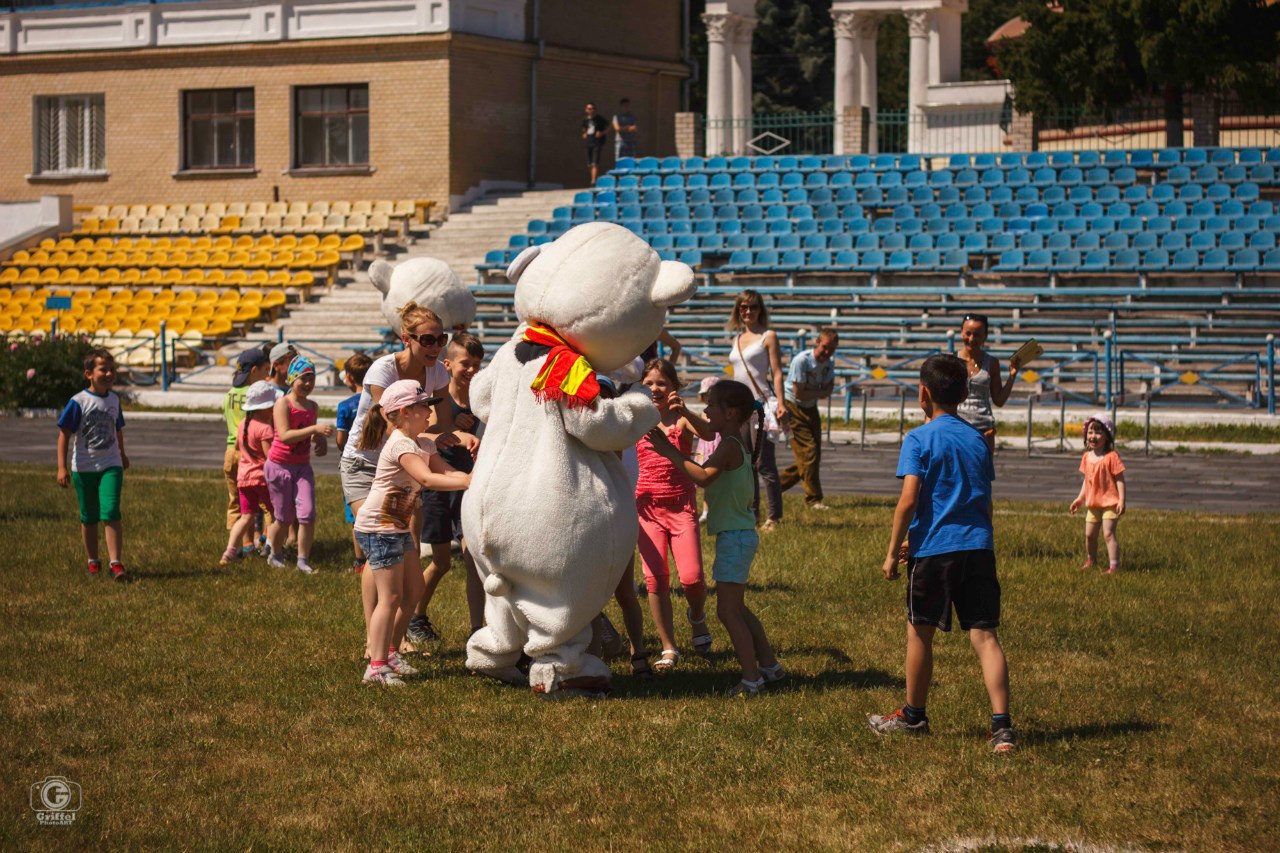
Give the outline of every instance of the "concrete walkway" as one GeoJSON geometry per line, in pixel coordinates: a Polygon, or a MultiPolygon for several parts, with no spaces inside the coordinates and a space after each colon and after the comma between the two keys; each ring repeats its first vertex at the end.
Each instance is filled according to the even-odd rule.
{"type": "MultiPolygon", "coordinates": [[[[1132,510],[1194,510],[1225,513],[1280,513],[1280,459],[1275,455],[1248,455],[1227,453],[1142,455],[1140,451],[1123,452],[1132,510]]],[[[132,465],[141,467],[220,469],[227,435],[221,420],[171,420],[137,417],[128,420],[126,446],[132,465]]],[[[1037,452],[1029,458],[1024,451],[1005,450],[997,454],[996,499],[1060,503],[1064,511],[1080,489],[1079,452],[1037,452]]],[[[894,475],[898,453],[897,446],[877,444],[861,451],[855,443],[823,447],[823,483],[828,495],[896,496],[901,488],[894,475]]],[[[0,418],[0,462],[54,463],[56,435],[53,419],[0,418]]],[[[338,455],[332,446],[328,456],[314,461],[318,473],[337,474],[338,455]]],[[[790,450],[779,446],[778,459],[780,468],[790,463],[790,450]]]]}

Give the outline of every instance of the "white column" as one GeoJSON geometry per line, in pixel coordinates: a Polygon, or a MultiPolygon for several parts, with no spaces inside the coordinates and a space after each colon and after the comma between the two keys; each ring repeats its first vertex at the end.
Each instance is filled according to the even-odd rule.
{"type": "Polygon", "coordinates": [[[928,35],[928,85],[934,85],[942,82],[941,74],[943,49],[941,27],[941,14],[936,12],[930,16],[928,35]]]}
{"type": "Polygon", "coordinates": [[[908,151],[918,153],[923,149],[925,135],[923,106],[926,102],[929,77],[929,32],[934,14],[928,10],[913,10],[905,13],[908,22],[910,43],[909,62],[909,120],[908,151]]]}
{"type": "Polygon", "coordinates": [[[862,13],[857,16],[856,25],[860,48],[859,54],[860,66],[859,70],[860,102],[869,111],[869,134],[867,144],[868,153],[878,153],[877,136],[878,85],[877,70],[877,42],[879,19],[878,15],[862,13]]]}
{"type": "Polygon", "coordinates": [[[728,123],[730,102],[728,95],[729,79],[729,54],[725,44],[726,32],[730,25],[728,14],[704,14],[702,18],[707,30],[708,47],[706,135],[705,147],[708,157],[727,153],[730,147],[728,123]]]}
{"type": "Polygon", "coordinates": [[[845,107],[860,106],[859,72],[860,68],[860,44],[857,33],[855,13],[841,10],[833,10],[832,14],[835,39],[835,66],[834,105],[835,121],[833,154],[853,153],[843,151],[844,123],[845,107]]]}
{"type": "Polygon", "coordinates": [[[732,112],[734,120],[732,141],[734,154],[750,154],[746,143],[754,135],[751,128],[753,87],[752,82],[752,39],[757,20],[753,17],[733,16],[732,69],[732,112]]]}

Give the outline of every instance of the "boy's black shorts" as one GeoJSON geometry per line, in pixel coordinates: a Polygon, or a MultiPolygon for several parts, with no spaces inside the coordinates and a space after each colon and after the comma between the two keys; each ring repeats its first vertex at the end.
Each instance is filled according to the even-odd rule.
{"type": "Polygon", "coordinates": [[[422,522],[421,541],[426,544],[448,544],[455,538],[461,538],[461,524],[460,520],[463,491],[440,492],[429,490],[422,490],[422,522]]]}
{"type": "Polygon", "coordinates": [[[908,561],[907,608],[908,622],[918,625],[932,625],[948,632],[951,627],[951,610],[953,605],[962,630],[997,628],[1000,616],[1000,586],[997,579],[994,550],[982,549],[932,555],[908,561]]]}

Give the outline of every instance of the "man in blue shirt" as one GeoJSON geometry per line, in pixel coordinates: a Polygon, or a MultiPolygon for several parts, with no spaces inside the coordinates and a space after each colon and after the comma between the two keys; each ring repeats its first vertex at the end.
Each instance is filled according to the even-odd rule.
{"type": "Polygon", "coordinates": [[[921,369],[919,401],[927,423],[907,434],[902,447],[897,473],[904,483],[896,510],[890,544],[882,569],[885,579],[896,580],[905,536],[908,580],[907,603],[906,705],[886,715],[868,715],[869,726],[878,733],[929,734],[925,708],[932,672],[932,643],[935,630],[949,631],[953,606],[963,630],[967,630],[980,662],[992,709],[990,742],[995,753],[1012,753],[1017,747],[1009,713],[1007,663],[996,633],[1000,612],[1000,588],[996,575],[991,514],[991,483],[995,476],[991,453],[982,434],[956,415],[956,408],[968,394],[968,372],[966,364],[951,354],[928,357],[921,369]]]}
{"type": "Polygon", "coordinates": [[[822,428],[818,402],[830,396],[834,386],[835,371],[832,359],[838,344],[838,334],[835,328],[827,327],[820,331],[814,348],[799,353],[792,359],[784,390],[785,406],[790,416],[791,428],[790,446],[796,461],[778,475],[780,487],[784,492],[800,482],[804,486],[806,507],[815,510],[826,510],[819,474],[822,428]]]}

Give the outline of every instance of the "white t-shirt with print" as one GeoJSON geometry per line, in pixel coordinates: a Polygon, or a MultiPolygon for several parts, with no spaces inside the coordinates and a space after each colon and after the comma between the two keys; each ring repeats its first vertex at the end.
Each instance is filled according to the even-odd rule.
{"type": "Polygon", "coordinates": [[[431,439],[414,439],[397,430],[392,430],[378,455],[376,471],[368,497],[357,514],[354,527],[357,532],[369,534],[402,534],[410,532],[411,518],[418,505],[418,496],[422,488],[418,481],[405,472],[401,460],[404,455],[417,455],[425,462],[436,449],[431,439]]]}

